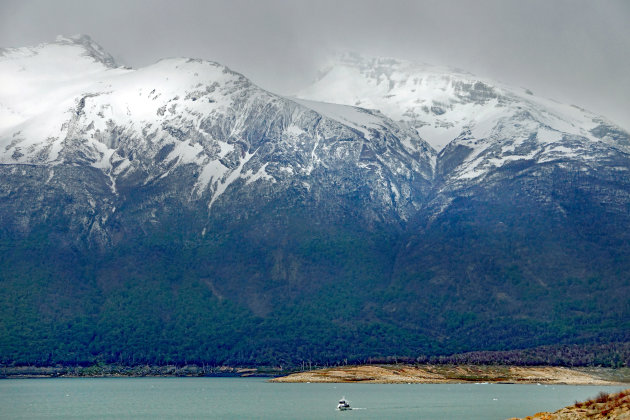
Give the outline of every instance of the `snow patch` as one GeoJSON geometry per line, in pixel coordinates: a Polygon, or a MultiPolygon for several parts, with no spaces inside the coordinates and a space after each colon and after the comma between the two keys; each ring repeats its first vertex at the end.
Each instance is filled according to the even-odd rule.
{"type": "Polygon", "coordinates": [[[539,127],[537,134],[537,138],[540,143],[552,143],[556,142],[561,141],[563,137],[562,133],[556,130],[550,129],[546,127],[539,127]]]}
{"type": "Polygon", "coordinates": [[[383,125],[382,119],[373,115],[368,111],[356,107],[336,104],[332,103],[318,102],[303,99],[289,98],[292,100],[326,117],[334,120],[352,128],[360,132],[368,140],[372,138],[369,129],[381,129],[383,125]]]}
{"type": "Polygon", "coordinates": [[[291,136],[294,137],[298,137],[303,134],[305,134],[305,131],[303,130],[298,126],[294,124],[290,124],[286,129],[285,132],[291,136]]]}
{"type": "Polygon", "coordinates": [[[258,169],[256,173],[251,170],[247,171],[241,176],[246,179],[246,186],[258,180],[264,180],[275,181],[275,178],[274,178],[266,172],[266,168],[268,164],[267,162],[258,169]]]}
{"type": "Polygon", "coordinates": [[[214,180],[220,180],[225,174],[230,169],[225,166],[218,160],[213,160],[203,166],[193,190],[197,192],[197,196],[201,196],[201,195],[207,188],[210,183],[214,180]]]}
{"type": "Polygon", "coordinates": [[[218,197],[222,195],[229,186],[235,181],[241,177],[243,167],[251,158],[257,152],[251,153],[251,154],[247,152],[244,157],[240,160],[238,168],[236,168],[226,176],[223,177],[215,182],[215,187],[213,195],[208,207],[210,209],[218,197]]]}

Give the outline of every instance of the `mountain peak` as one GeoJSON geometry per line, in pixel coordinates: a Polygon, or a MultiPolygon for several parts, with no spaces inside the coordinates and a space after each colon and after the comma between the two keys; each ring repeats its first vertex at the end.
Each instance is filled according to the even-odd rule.
{"type": "Polygon", "coordinates": [[[89,35],[85,34],[76,34],[65,36],[67,35],[60,35],[62,34],[56,36],[55,42],[58,43],[79,43],[94,42],[92,38],[89,35]]]}
{"type": "MultiPolygon", "coordinates": [[[[74,35],[69,37],[61,36],[57,37],[55,42],[45,43],[33,46],[4,49],[0,55],[0,71],[4,83],[0,84],[0,135],[6,130],[11,130],[35,116],[46,112],[55,107],[70,107],[64,102],[82,93],[97,80],[101,80],[106,75],[110,76],[130,71],[118,67],[111,55],[86,35],[74,35]]],[[[49,135],[45,130],[40,134],[45,137],[49,135]]]]}
{"type": "Polygon", "coordinates": [[[135,70],[107,67],[108,55],[87,36],[72,36],[48,44],[8,50],[0,59],[0,300],[0,361],[10,363],[99,361],[149,363],[199,361],[212,364],[260,364],[297,363],[309,357],[318,363],[391,354],[415,357],[420,353],[523,348],[545,344],[628,339],[627,297],[630,293],[630,154],[619,149],[630,137],[590,117],[582,110],[545,100],[520,90],[450,72],[415,71],[400,60],[376,59],[361,67],[337,64],[311,92],[332,98],[327,103],[289,99],[269,93],[221,65],[203,60],[172,58],[135,70]],[[423,141],[449,141],[438,155],[423,141]],[[173,340],[161,340],[163,328],[173,340]]]}
{"type": "Polygon", "coordinates": [[[321,79],[327,72],[337,67],[344,67],[353,68],[365,74],[370,74],[380,76],[391,76],[394,72],[417,73],[457,74],[461,77],[478,79],[475,75],[460,69],[437,65],[421,61],[414,61],[388,56],[377,56],[364,54],[354,51],[337,51],[328,59],[317,79],[321,79]]]}
{"type": "Polygon", "coordinates": [[[114,68],[119,67],[114,58],[101,46],[92,39],[89,35],[83,34],[75,34],[70,36],[58,35],[56,38],[55,43],[61,45],[75,45],[80,46],[85,50],[85,54],[84,54],[105,65],[110,68],[114,68]]]}
{"type": "Polygon", "coordinates": [[[475,141],[486,139],[500,139],[512,134],[505,131],[517,122],[521,123],[525,120],[544,131],[549,128],[556,132],[579,136],[598,142],[601,138],[627,148],[626,134],[600,117],[582,109],[558,103],[552,100],[537,96],[527,89],[514,87],[476,76],[460,70],[386,57],[371,57],[351,52],[335,54],[324,68],[316,82],[295,94],[299,98],[350,105],[379,110],[388,117],[411,125],[421,137],[439,152],[452,142],[471,131],[475,141]]]}

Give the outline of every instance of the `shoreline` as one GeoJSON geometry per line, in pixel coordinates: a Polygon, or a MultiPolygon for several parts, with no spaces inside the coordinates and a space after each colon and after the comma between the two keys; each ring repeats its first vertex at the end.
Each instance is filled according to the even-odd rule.
{"type": "Polygon", "coordinates": [[[214,367],[191,365],[178,366],[174,365],[155,366],[151,365],[133,366],[111,365],[95,365],[91,366],[22,366],[0,367],[0,379],[73,378],[101,378],[110,377],[114,378],[127,377],[133,378],[142,377],[258,377],[273,378],[287,373],[276,369],[268,367],[250,368],[224,366],[214,367]]]}
{"type": "Polygon", "coordinates": [[[279,367],[237,367],[225,366],[215,367],[191,365],[178,366],[174,365],[156,366],[146,365],[133,367],[117,365],[69,366],[49,366],[45,367],[27,366],[0,366],[0,379],[72,378],[171,377],[252,377],[269,378],[267,382],[276,383],[351,383],[406,384],[414,383],[427,384],[466,383],[589,385],[624,385],[630,383],[630,368],[578,367],[536,366],[448,364],[370,364],[368,365],[351,365],[321,368],[305,371],[283,370],[279,367]]]}
{"type": "Polygon", "coordinates": [[[522,418],[512,418],[508,420],[561,420],[584,419],[600,420],[609,419],[630,419],[630,389],[627,389],[614,394],[610,394],[602,392],[596,397],[586,401],[580,402],[575,401],[575,404],[560,409],[554,412],[539,412],[533,415],[522,418]]]}
{"type": "Polygon", "coordinates": [[[575,368],[548,366],[505,366],[495,365],[491,366],[469,365],[359,365],[328,368],[296,373],[269,380],[275,383],[364,383],[387,384],[406,384],[419,383],[423,384],[472,383],[525,384],[565,385],[622,385],[630,383],[630,370],[626,369],[622,371],[609,368],[575,368]]]}

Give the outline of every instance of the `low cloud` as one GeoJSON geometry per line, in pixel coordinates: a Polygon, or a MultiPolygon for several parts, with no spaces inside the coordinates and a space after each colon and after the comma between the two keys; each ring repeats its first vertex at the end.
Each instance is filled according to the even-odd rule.
{"type": "Polygon", "coordinates": [[[65,0],[45,1],[5,0],[0,5],[0,46],[22,46],[51,41],[59,34],[88,33],[121,62],[139,67],[169,56],[190,56],[218,61],[244,74],[265,88],[282,93],[292,93],[315,77],[318,67],[332,51],[348,49],[366,54],[391,56],[460,68],[476,74],[534,90],[537,94],[576,104],[602,114],[630,130],[630,24],[630,2],[622,0],[593,2],[588,0],[524,1],[396,1],[352,0],[338,1],[180,1],[154,0],[91,2],[65,0]]]}

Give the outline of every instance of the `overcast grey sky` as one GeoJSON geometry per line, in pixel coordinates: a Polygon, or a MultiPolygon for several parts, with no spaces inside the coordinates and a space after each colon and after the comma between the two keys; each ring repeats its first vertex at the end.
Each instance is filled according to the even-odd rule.
{"type": "Polygon", "coordinates": [[[421,0],[413,1],[391,0],[318,0],[270,1],[116,0],[97,1],[79,0],[0,0],[0,47],[23,46],[52,41],[57,34],[87,33],[122,63],[138,67],[165,57],[188,56],[218,61],[244,74],[263,87],[279,93],[291,93],[314,78],[320,64],[332,50],[352,50],[368,54],[389,56],[460,68],[481,76],[532,89],[537,94],[578,105],[604,115],[630,130],[630,0],[421,0]]]}

